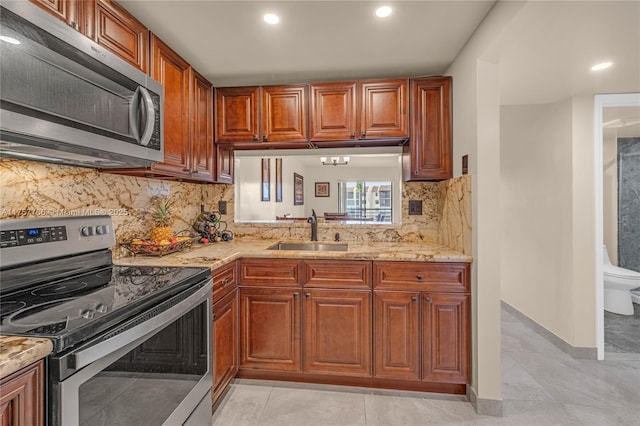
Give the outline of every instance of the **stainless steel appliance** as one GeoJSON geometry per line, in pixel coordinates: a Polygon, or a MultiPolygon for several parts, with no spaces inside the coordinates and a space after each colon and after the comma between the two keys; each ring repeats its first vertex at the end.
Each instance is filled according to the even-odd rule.
{"type": "Polygon", "coordinates": [[[112,220],[109,216],[0,220],[0,292],[0,334],[46,337],[54,342],[54,352],[47,360],[47,395],[48,423],[53,426],[94,425],[202,425],[211,423],[211,353],[212,282],[209,268],[113,266],[109,248],[115,244],[112,220]]]}
{"type": "Polygon", "coordinates": [[[144,167],[163,160],[163,88],[159,83],[28,1],[2,1],[0,9],[0,147],[0,155],[4,156],[100,168],[127,167],[144,167]]]}

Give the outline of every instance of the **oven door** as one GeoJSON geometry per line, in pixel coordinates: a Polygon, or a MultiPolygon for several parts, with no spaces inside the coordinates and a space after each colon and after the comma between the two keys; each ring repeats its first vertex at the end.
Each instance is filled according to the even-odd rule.
{"type": "Polygon", "coordinates": [[[51,362],[59,366],[51,370],[65,371],[60,366],[67,364],[75,372],[62,380],[51,377],[51,390],[50,419],[52,425],[162,425],[207,424],[211,422],[211,389],[212,385],[211,360],[211,281],[187,297],[179,295],[161,305],[174,305],[157,315],[158,307],[135,317],[131,321],[139,324],[112,337],[86,345],[51,362]]]}

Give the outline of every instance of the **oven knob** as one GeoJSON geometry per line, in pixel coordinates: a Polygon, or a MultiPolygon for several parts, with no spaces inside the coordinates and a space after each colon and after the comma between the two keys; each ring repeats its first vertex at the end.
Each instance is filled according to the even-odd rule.
{"type": "Polygon", "coordinates": [[[89,226],[84,226],[86,227],[82,227],[81,232],[82,235],[85,236],[90,236],[94,235],[94,228],[89,226]]]}
{"type": "Polygon", "coordinates": [[[95,229],[97,235],[104,235],[108,233],[108,229],[107,225],[97,225],[95,229]]]}
{"type": "Polygon", "coordinates": [[[85,309],[80,311],[80,316],[85,319],[90,319],[94,318],[94,311],[93,311],[89,309],[85,309]]]}
{"type": "Polygon", "coordinates": [[[107,306],[101,303],[97,305],[95,309],[98,313],[106,313],[108,309],[107,306]]]}

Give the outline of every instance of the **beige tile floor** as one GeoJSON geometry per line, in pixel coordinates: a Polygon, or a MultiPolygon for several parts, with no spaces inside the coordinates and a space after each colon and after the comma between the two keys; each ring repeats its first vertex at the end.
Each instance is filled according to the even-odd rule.
{"type": "Polygon", "coordinates": [[[325,426],[346,425],[409,426],[446,424],[457,425],[619,425],[640,426],[640,360],[612,360],[598,361],[573,359],[558,349],[527,326],[503,310],[502,315],[502,384],[504,417],[479,416],[465,397],[411,392],[383,391],[368,389],[262,381],[235,380],[214,413],[212,422],[216,426],[325,426]]]}

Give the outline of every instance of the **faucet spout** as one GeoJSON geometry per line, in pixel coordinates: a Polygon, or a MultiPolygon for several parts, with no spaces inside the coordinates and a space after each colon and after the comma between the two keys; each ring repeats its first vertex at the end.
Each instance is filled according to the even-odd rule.
{"type": "Polygon", "coordinates": [[[311,241],[318,241],[317,234],[317,218],[316,213],[314,209],[312,209],[312,216],[307,219],[307,222],[311,224],[311,241]]]}

